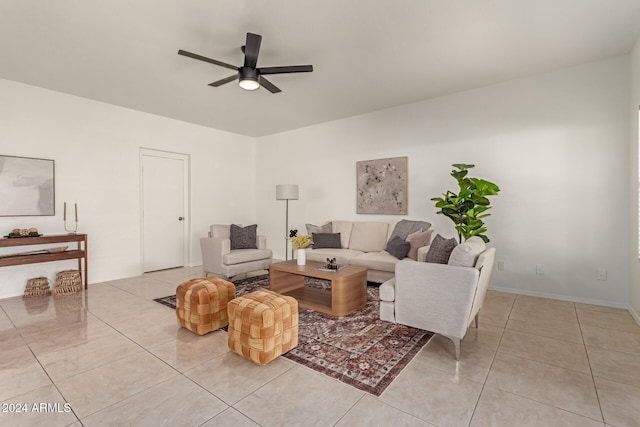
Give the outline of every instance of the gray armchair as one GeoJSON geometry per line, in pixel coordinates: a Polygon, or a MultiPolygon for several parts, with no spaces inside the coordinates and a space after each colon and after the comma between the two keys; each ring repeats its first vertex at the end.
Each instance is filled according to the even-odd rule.
{"type": "Polygon", "coordinates": [[[213,274],[229,278],[244,273],[268,268],[272,262],[272,250],[266,248],[266,237],[258,235],[256,241],[257,245],[257,249],[231,249],[230,230],[230,225],[223,225],[215,224],[210,227],[209,237],[200,239],[203,264],[203,269],[206,275],[213,274]]]}
{"type": "Polygon", "coordinates": [[[478,326],[478,314],[483,304],[491,279],[495,257],[495,248],[487,248],[474,257],[475,261],[471,267],[404,260],[396,263],[395,277],[380,285],[380,319],[438,333],[451,339],[455,345],[456,361],[460,356],[460,343],[474,319],[478,326]]]}

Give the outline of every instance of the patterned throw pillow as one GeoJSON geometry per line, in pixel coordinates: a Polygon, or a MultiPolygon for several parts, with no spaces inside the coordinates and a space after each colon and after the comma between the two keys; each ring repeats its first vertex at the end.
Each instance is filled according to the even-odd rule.
{"type": "Polygon", "coordinates": [[[455,238],[446,239],[438,234],[433,240],[427,253],[425,261],[433,263],[447,264],[450,257],[452,250],[457,246],[457,242],[455,238]]]}
{"type": "Polygon", "coordinates": [[[396,236],[390,240],[387,245],[385,250],[389,253],[395,257],[399,259],[404,259],[407,255],[411,247],[410,243],[404,240],[398,236],[396,236]]]}
{"type": "Polygon", "coordinates": [[[232,223],[230,230],[231,250],[240,249],[257,249],[257,224],[251,225],[245,227],[241,227],[232,223]]]}
{"type": "Polygon", "coordinates": [[[341,248],[341,243],[340,241],[341,233],[312,233],[312,239],[314,243],[314,249],[325,248],[341,248]]]}
{"type": "Polygon", "coordinates": [[[406,220],[403,219],[397,223],[391,235],[389,240],[396,236],[400,237],[405,241],[409,235],[418,231],[425,231],[429,229],[431,225],[430,223],[424,221],[420,221],[406,220]]]}

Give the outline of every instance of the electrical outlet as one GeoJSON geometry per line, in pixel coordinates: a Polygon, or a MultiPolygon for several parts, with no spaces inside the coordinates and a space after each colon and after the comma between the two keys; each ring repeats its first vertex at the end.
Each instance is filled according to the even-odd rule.
{"type": "Polygon", "coordinates": [[[541,275],[545,274],[544,273],[544,266],[541,264],[536,264],[536,274],[541,275]]]}
{"type": "Polygon", "coordinates": [[[602,281],[607,281],[607,269],[603,268],[598,268],[597,273],[597,280],[602,281]]]}
{"type": "Polygon", "coordinates": [[[505,271],[505,261],[503,260],[499,260],[497,266],[498,271],[505,271]]]}

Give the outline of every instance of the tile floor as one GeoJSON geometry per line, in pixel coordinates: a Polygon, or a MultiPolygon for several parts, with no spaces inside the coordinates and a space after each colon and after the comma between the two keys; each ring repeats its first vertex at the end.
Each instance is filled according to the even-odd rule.
{"type": "Polygon", "coordinates": [[[227,351],[225,331],[199,337],[177,326],[174,314],[167,308],[150,300],[174,293],[176,285],[187,279],[201,276],[201,268],[184,268],[91,285],[88,292],[71,296],[26,299],[16,298],[0,300],[0,425],[87,426],[113,425],[180,426],[392,426],[640,426],[640,328],[626,311],[622,310],[490,291],[480,317],[480,329],[471,328],[462,345],[461,362],[454,361],[452,343],[438,335],[426,346],[378,399],[281,357],[261,368],[227,351]]]}

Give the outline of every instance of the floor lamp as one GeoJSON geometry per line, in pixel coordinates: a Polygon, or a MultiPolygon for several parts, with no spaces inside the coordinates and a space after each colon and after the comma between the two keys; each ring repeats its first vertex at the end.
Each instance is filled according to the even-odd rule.
{"type": "Polygon", "coordinates": [[[298,200],[298,185],[286,184],[284,185],[276,185],[276,200],[286,200],[286,208],[285,243],[285,260],[288,260],[288,234],[289,230],[288,221],[288,200],[298,200]]]}

